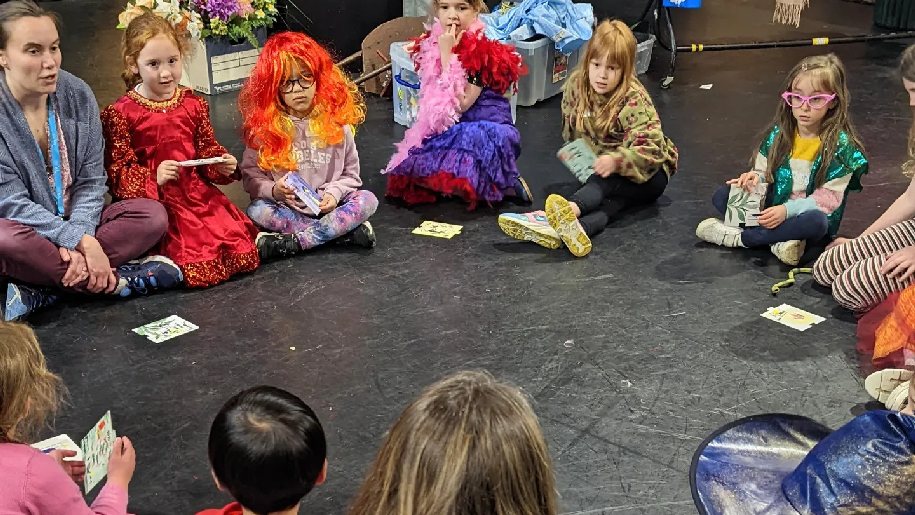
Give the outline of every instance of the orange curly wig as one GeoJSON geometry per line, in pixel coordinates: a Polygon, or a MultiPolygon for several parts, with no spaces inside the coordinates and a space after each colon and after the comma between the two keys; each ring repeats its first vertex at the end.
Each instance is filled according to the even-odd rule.
{"type": "Polygon", "coordinates": [[[305,34],[286,31],[272,36],[263,47],[261,54],[239,96],[239,107],[244,118],[243,128],[245,143],[250,148],[259,149],[258,164],[261,169],[269,171],[296,169],[297,165],[293,157],[292,146],[295,130],[292,122],[287,115],[282,101],[281,87],[300,71],[309,71],[315,79],[315,93],[310,124],[311,132],[325,145],[334,145],[343,142],[345,125],[357,126],[365,120],[365,104],[357,87],[334,62],[326,49],[305,34]]]}

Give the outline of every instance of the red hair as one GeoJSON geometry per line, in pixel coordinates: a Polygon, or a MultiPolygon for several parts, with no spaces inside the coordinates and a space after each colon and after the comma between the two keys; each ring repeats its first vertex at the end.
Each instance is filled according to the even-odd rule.
{"type": "Polygon", "coordinates": [[[298,166],[293,157],[292,146],[295,130],[282,102],[281,88],[296,72],[308,70],[315,79],[315,93],[310,121],[311,132],[325,145],[334,145],[343,142],[345,125],[359,126],[365,119],[365,106],[358,88],[333,61],[326,49],[309,37],[301,33],[286,31],[272,36],[263,47],[261,54],[239,96],[239,106],[244,119],[243,128],[245,142],[248,147],[258,149],[258,164],[261,169],[269,171],[294,169],[298,166]]]}

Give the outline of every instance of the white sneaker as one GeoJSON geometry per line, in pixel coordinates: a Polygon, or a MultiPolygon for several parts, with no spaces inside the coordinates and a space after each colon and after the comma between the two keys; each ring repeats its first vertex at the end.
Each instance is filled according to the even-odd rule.
{"type": "Polygon", "coordinates": [[[798,264],[805,251],[806,242],[802,240],[790,240],[788,241],[775,243],[770,246],[771,252],[783,263],[794,266],[798,264]]]}
{"type": "Polygon", "coordinates": [[[905,369],[885,369],[870,374],[865,380],[864,385],[865,389],[870,396],[881,403],[885,403],[895,389],[902,384],[908,384],[908,381],[913,377],[913,372],[905,369]]]}
{"type": "Polygon", "coordinates": [[[736,227],[731,227],[724,224],[721,220],[714,218],[710,218],[703,221],[697,226],[696,233],[697,237],[707,242],[731,248],[744,247],[741,238],[743,229],[736,227]]]}

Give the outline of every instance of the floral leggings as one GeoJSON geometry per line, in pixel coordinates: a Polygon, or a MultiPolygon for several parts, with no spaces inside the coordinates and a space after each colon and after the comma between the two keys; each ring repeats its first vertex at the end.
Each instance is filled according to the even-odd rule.
{"type": "Polygon", "coordinates": [[[378,207],[378,201],[373,193],[363,190],[357,190],[351,194],[334,210],[318,218],[304,214],[276,201],[268,199],[257,199],[247,208],[247,213],[256,225],[270,231],[295,235],[302,249],[308,249],[316,247],[349,233],[372,216],[378,207]]]}

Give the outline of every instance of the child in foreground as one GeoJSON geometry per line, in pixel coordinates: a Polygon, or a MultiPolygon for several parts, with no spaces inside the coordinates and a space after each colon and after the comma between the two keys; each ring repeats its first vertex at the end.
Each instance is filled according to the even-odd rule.
{"type": "Polygon", "coordinates": [[[86,470],[84,464],[63,459],[76,455],[75,451],[55,451],[45,454],[29,445],[48,419],[56,413],[66,390],[60,378],[49,370],[34,332],[26,326],[16,323],[0,322],[0,434],[0,514],[127,515],[128,487],[135,471],[136,453],[129,438],[122,436],[115,439],[107,470],[107,482],[101,489],[91,506],[87,506],[76,480],[81,482],[86,470]]]}
{"type": "Polygon", "coordinates": [[[235,501],[221,509],[202,510],[198,515],[298,515],[300,502],[314,487],[323,483],[326,477],[326,444],[324,431],[313,410],[296,396],[284,390],[268,386],[258,386],[243,391],[229,399],[217,415],[210,429],[208,451],[213,477],[218,489],[230,494],[235,501]]]}

